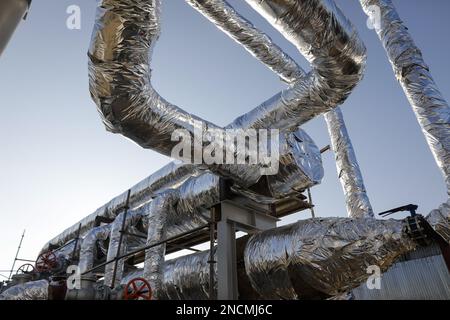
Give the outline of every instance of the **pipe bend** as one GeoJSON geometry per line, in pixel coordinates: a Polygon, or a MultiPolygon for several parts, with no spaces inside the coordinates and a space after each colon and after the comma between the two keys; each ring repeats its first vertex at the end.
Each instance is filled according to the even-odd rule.
{"type": "MultiPolygon", "coordinates": [[[[99,8],[89,53],[90,92],[108,130],[126,136],[143,147],[152,149],[169,156],[179,141],[172,141],[172,133],[178,129],[185,130],[196,142],[195,132],[205,132],[219,127],[189,113],[165,100],[151,86],[150,55],[160,33],[160,0],[103,0],[99,8]]],[[[291,1],[285,0],[264,2],[250,0],[270,21],[270,13],[276,9],[275,20],[271,21],[290,41],[294,43],[312,64],[313,70],[304,80],[285,90],[235,121],[226,128],[240,129],[253,128],[291,130],[319,115],[323,114],[344,101],[361,77],[365,56],[365,49],[351,25],[331,0],[299,1],[291,1]]],[[[261,177],[262,164],[246,165],[244,171],[240,164],[202,164],[214,173],[230,178],[244,187],[248,187],[258,182],[261,177]]],[[[204,146],[218,143],[213,140],[199,141],[204,146]]],[[[191,143],[192,153],[194,155],[196,143],[191,143]]]]}

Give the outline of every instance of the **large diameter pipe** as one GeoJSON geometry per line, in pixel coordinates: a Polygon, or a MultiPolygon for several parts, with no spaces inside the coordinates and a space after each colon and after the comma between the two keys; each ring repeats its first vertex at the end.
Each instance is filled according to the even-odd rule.
{"type": "Polygon", "coordinates": [[[421,51],[416,45],[407,28],[399,16],[391,0],[360,0],[363,10],[372,20],[376,31],[386,51],[396,76],[402,87],[412,107],[435,159],[444,176],[448,192],[450,195],[450,108],[433,79],[428,67],[423,58],[421,51]]]}
{"type": "Polygon", "coordinates": [[[0,56],[1,56],[13,34],[20,22],[25,16],[31,2],[31,0],[1,0],[0,3],[0,56]]]}
{"type": "MultiPolygon", "coordinates": [[[[275,45],[268,36],[257,29],[248,21],[237,13],[226,0],[185,0],[192,6],[243,47],[286,82],[293,85],[307,76],[306,72],[288,55],[275,45]]],[[[361,217],[366,216],[373,217],[373,212],[364,184],[363,178],[350,137],[348,134],[341,110],[337,108],[333,111],[328,112],[325,116],[335,156],[339,178],[344,192],[349,217],[361,217]]]]}
{"type": "MultiPolygon", "coordinates": [[[[416,245],[404,231],[405,222],[397,220],[389,220],[338,218],[324,218],[322,219],[307,219],[294,224],[257,233],[249,237],[244,237],[237,240],[237,261],[244,261],[245,271],[240,263],[238,267],[239,299],[322,299],[341,294],[357,287],[371,275],[367,271],[370,265],[377,266],[384,272],[403,254],[414,249],[416,245]]],[[[162,281],[158,299],[209,299],[210,286],[209,277],[209,250],[164,262],[162,281]]],[[[135,277],[142,276],[142,269],[128,275],[122,280],[122,284],[135,277]]],[[[214,284],[214,293],[218,289],[214,284]]]]}
{"type": "MultiPolygon", "coordinates": [[[[199,153],[202,146],[215,145],[216,141],[197,141],[196,132],[224,129],[197,117],[168,102],[155,91],[151,84],[150,52],[159,37],[160,25],[160,1],[126,0],[112,0],[100,6],[89,52],[90,62],[90,90],[108,130],[128,137],[143,147],[152,149],[169,156],[177,143],[171,140],[171,135],[175,130],[182,129],[194,138],[192,154],[199,153]]],[[[289,10],[288,14],[277,16],[277,21],[283,21],[280,29],[285,36],[289,33],[296,34],[295,38],[289,38],[309,60],[314,68],[307,78],[263,103],[258,107],[237,119],[227,128],[238,129],[271,129],[290,130],[332,109],[344,101],[362,77],[365,59],[365,49],[354,28],[332,1],[303,1],[298,2],[299,6],[294,6],[288,1],[278,1],[283,10],[289,10]]],[[[262,163],[254,165],[246,165],[244,170],[239,164],[204,164],[213,172],[232,179],[243,187],[248,187],[258,182],[262,175],[261,171],[262,163]]],[[[271,5],[275,5],[275,1],[270,1],[271,5]]]]}

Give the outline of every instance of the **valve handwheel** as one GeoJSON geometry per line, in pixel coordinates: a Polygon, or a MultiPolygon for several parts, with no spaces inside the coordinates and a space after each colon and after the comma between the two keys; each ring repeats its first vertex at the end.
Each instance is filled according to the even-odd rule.
{"type": "Polygon", "coordinates": [[[18,268],[16,274],[28,274],[32,273],[36,271],[35,267],[31,264],[25,264],[18,268]]]}
{"type": "Polygon", "coordinates": [[[36,263],[36,270],[39,272],[44,272],[49,271],[53,269],[57,266],[57,258],[55,254],[51,251],[43,253],[37,258],[36,263]]]}
{"type": "Polygon", "coordinates": [[[136,278],[131,280],[127,283],[127,284],[124,289],[124,299],[127,300],[151,300],[152,296],[152,292],[149,282],[142,278],[136,278]]]}

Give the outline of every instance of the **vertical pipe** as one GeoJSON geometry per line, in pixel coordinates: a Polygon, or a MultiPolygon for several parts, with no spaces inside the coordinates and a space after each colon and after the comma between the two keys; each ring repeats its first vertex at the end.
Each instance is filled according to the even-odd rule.
{"type": "Polygon", "coordinates": [[[366,191],[361,171],[357,161],[355,153],[349,136],[345,124],[342,112],[339,107],[325,114],[325,118],[331,140],[331,145],[334,152],[338,174],[345,196],[347,210],[349,217],[355,218],[370,217],[374,216],[372,208],[368,197],[366,191]]]}
{"type": "Polygon", "coordinates": [[[121,248],[123,240],[125,226],[127,217],[127,213],[129,208],[129,202],[131,190],[129,190],[127,194],[127,198],[125,206],[125,210],[123,218],[122,224],[119,241],[118,245],[117,252],[114,263],[114,267],[111,284],[111,288],[115,287],[116,278],[118,263],[119,259],[117,258],[120,256],[121,252],[121,248]]]}
{"type": "Polygon", "coordinates": [[[416,116],[437,164],[443,174],[449,195],[450,195],[450,107],[443,97],[432,77],[428,67],[423,58],[421,51],[416,45],[407,28],[400,18],[391,0],[360,0],[362,8],[372,21],[374,27],[387,53],[395,74],[403,89],[409,101],[416,116]]]}

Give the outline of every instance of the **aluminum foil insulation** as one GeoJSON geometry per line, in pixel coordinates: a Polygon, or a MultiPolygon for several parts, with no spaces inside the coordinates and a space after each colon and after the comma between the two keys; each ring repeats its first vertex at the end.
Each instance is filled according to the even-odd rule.
{"type": "Polygon", "coordinates": [[[390,220],[335,218],[324,218],[303,220],[291,225],[262,232],[255,235],[250,238],[245,249],[244,258],[246,271],[254,289],[265,299],[306,299],[311,298],[310,293],[314,292],[313,297],[319,292],[332,297],[346,292],[358,286],[368,278],[367,267],[372,265],[377,266],[384,272],[401,255],[415,248],[415,244],[407,236],[403,231],[404,221],[390,220]]]}
{"type": "MultiPolygon", "coordinates": [[[[180,257],[164,262],[162,274],[163,273],[161,290],[159,290],[158,299],[163,300],[206,300],[210,299],[209,294],[209,278],[210,266],[208,263],[210,257],[208,250],[180,257]]],[[[126,274],[120,284],[125,285],[131,280],[135,278],[142,277],[144,273],[143,269],[136,269],[126,274]]],[[[214,294],[216,297],[217,291],[217,287],[215,282],[214,294]]],[[[216,273],[217,269],[215,264],[214,272],[216,273]]]]}
{"type": "MultiPolygon", "coordinates": [[[[129,204],[130,208],[135,208],[151,200],[155,195],[169,188],[173,188],[178,186],[189,177],[197,175],[197,171],[193,165],[180,164],[171,162],[130,188],[130,197],[129,204]]],[[[128,190],[114,198],[91,214],[84,218],[55,237],[51,240],[42,248],[41,252],[46,252],[52,247],[59,247],[76,237],[80,224],[81,226],[81,234],[83,235],[95,226],[98,218],[102,218],[115,219],[117,215],[124,209],[126,202],[128,190]]]]}
{"type": "Polygon", "coordinates": [[[450,244],[450,199],[447,202],[441,205],[438,209],[432,210],[426,218],[427,220],[437,233],[450,244]]]}
{"type": "Polygon", "coordinates": [[[111,229],[111,224],[100,226],[92,229],[87,233],[82,242],[80,250],[80,256],[79,263],[80,273],[82,274],[93,267],[96,254],[97,241],[104,241],[109,238],[111,229]]]}
{"type": "MultiPolygon", "coordinates": [[[[386,271],[402,254],[414,249],[415,245],[403,231],[404,221],[388,220],[337,218],[303,220],[295,224],[262,232],[252,236],[245,246],[244,259],[246,272],[239,273],[239,277],[248,277],[254,289],[258,292],[261,299],[324,299],[345,293],[364,282],[369,276],[367,267],[373,265],[379,266],[382,271],[386,271]]],[[[193,300],[209,299],[209,251],[203,251],[164,262],[163,281],[157,298],[175,300],[193,300]]],[[[121,281],[125,285],[130,279],[142,276],[142,270],[134,270],[121,281]]],[[[239,278],[240,283],[248,280],[239,278]]]]}
{"type": "MultiPolygon", "coordinates": [[[[254,56],[270,69],[279,75],[281,79],[289,83],[301,80],[307,74],[299,66],[264,34],[254,28],[252,24],[239,15],[225,0],[187,0],[187,2],[210,20],[232,38],[242,45],[254,56]]],[[[331,110],[326,117],[329,130],[338,163],[338,171],[345,193],[348,211],[352,217],[373,216],[373,212],[365,190],[364,184],[349,135],[348,135],[341,111],[337,110],[334,114],[331,110]]],[[[291,188],[287,187],[288,191],[292,192],[291,188]]],[[[284,182],[280,186],[287,186],[284,182]]],[[[289,178],[295,178],[291,174],[289,178]]],[[[284,191],[284,195],[289,193],[284,191]]],[[[297,180],[302,180],[296,177],[297,180]]]]}
{"type": "Polygon", "coordinates": [[[375,217],[365,188],[362,174],[348,133],[345,124],[342,112],[339,107],[325,114],[325,118],[328,128],[329,134],[331,141],[331,145],[335,155],[336,165],[338,174],[345,196],[348,215],[353,218],[375,217]]]}
{"type": "Polygon", "coordinates": [[[421,51],[416,45],[406,26],[400,18],[391,0],[360,0],[363,9],[371,19],[378,35],[387,53],[395,74],[403,89],[411,105],[437,163],[442,172],[450,195],[450,109],[433,79],[428,67],[423,58],[421,51]]]}
{"type": "MultiPolygon", "coordinates": [[[[151,203],[138,209],[126,212],[123,212],[119,214],[111,225],[110,238],[109,246],[107,256],[107,261],[110,261],[127,252],[130,248],[131,241],[136,241],[137,237],[129,236],[124,233],[120,247],[120,251],[119,249],[122,227],[129,232],[134,233],[138,232],[135,229],[131,231],[131,227],[134,227],[140,223],[145,219],[149,209],[151,207],[151,203]],[[125,217],[125,223],[123,222],[125,217]]],[[[115,280],[113,280],[114,276],[115,263],[110,263],[105,266],[104,285],[112,288],[119,284],[123,274],[125,259],[119,259],[117,265],[115,280]]]]}
{"type": "MultiPolygon", "coordinates": [[[[150,84],[150,72],[148,51],[152,48],[159,36],[159,1],[127,0],[105,0],[99,8],[98,18],[92,40],[90,52],[90,85],[92,96],[98,107],[108,130],[125,135],[142,146],[169,155],[178,142],[171,141],[171,134],[177,129],[182,129],[193,137],[193,155],[203,145],[213,145],[218,142],[210,141],[207,134],[205,141],[196,141],[195,132],[207,132],[211,129],[221,129],[211,123],[189,114],[161,98],[150,84]]],[[[324,6],[318,1],[309,1],[311,12],[318,15],[295,16],[305,23],[315,16],[317,25],[308,32],[316,32],[319,37],[304,37],[304,42],[312,41],[319,44],[316,59],[311,59],[316,65],[323,62],[322,69],[316,70],[324,73],[312,72],[313,76],[273,98],[249,114],[251,119],[258,118],[261,125],[260,112],[265,113],[265,125],[246,126],[232,125],[233,128],[259,128],[288,129],[293,128],[336,106],[335,101],[343,102],[362,75],[365,53],[364,48],[350,24],[334,6],[324,6]],[[326,29],[333,22],[333,27],[322,35],[322,29],[326,29]],[[301,102],[307,102],[315,107],[309,107],[301,102]],[[322,95],[319,108],[317,99],[322,95]],[[324,100],[331,103],[324,107],[324,100]],[[347,23],[341,27],[340,22],[347,23]]],[[[254,184],[261,178],[261,164],[246,165],[244,170],[241,165],[214,164],[207,167],[212,171],[226,177],[230,177],[244,187],[254,184]]],[[[296,27],[292,21],[285,21],[288,27],[296,27]]]]}
{"type": "Polygon", "coordinates": [[[241,45],[256,58],[265,64],[270,70],[279,75],[282,80],[288,83],[292,83],[305,75],[303,71],[293,59],[285,53],[276,45],[272,41],[266,34],[255,28],[251,22],[247,20],[235,11],[233,7],[223,0],[186,0],[186,2],[207,18],[221,30],[241,45]]]}
{"type": "Polygon", "coordinates": [[[302,54],[311,64],[312,70],[307,76],[253,110],[235,120],[230,127],[251,128],[288,128],[294,125],[301,125],[315,117],[329,111],[338,105],[343,103],[362,77],[364,71],[366,55],[365,48],[352,24],[348,21],[333,1],[309,0],[268,0],[264,1],[256,0],[245,0],[270,23],[288,40],[295,45],[302,54]]]}
{"type": "MultiPolygon", "coordinates": [[[[217,193],[217,183],[219,177],[209,174],[197,180],[193,180],[206,171],[196,170],[193,165],[183,165],[172,162],[140,182],[131,188],[129,207],[135,209],[151,201],[151,199],[165,191],[178,189],[184,184],[182,189],[183,199],[180,203],[180,209],[170,213],[167,232],[169,237],[187,231],[205,224],[203,198],[188,197],[188,193],[195,194],[202,193],[208,198],[208,192],[212,194],[217,193]],[[209,187],[213,188],[208,191],[209,187]]],[[[267,186],[269,195],[262,196],[253,191],[236,186],[234,191],[260,202],[272,203],[277,199],[300,192],[319,183],[323,177],[323,169],[320,151],[315,143],[301,128],[287,135],[281,133],[279,142],[280,160],[278,174],[267,177],[267,186]]],[[[98,218],[116,219],[117,214],[125,207],[127,192],[124,192],[51,240],[44,246],[41,252],[47,251],[50,247],[61,246],[74,239],[77,235],[80,224],[82,237],[95,226],[98,218]]],[[[65,249],[70,254],[73,250],[73,246],[69,244],[65,249]]],[[[210,199],[204,203],[211,203],[210,199]]],[[[210,212],[206,212],[207,217],[210,212]]]]}
{"type": "MultiPolygon", "coordinates": [[[[209,285],[210,264],[208,263],[210,256],[209,251],[205,251],[193,254],[167,261],[164,266],[164,280],[161,292],[160,293],[159,298],[165,300],[205,300],[210,298],[209,295],[210,283],[209,285]]],[[[215,263],[215,274],[217,271],[217,267],[215,263]]],[[[214,289],[215,295],[217,291],[216,286],[214,289]]]]}
{"type": "MultiPolygon", "coordinates": [[[[167,219],[170,210],[174,210],[174,205],[178,197],[178,193],[168,192],[153,200],[150,206],[148,219],[149,221],[149,225],[146,245],[151,245],[166,239],[167,219]]],[[[165,256],[166,244],[162,244],[148,249],[145,252],[145,257],[143,277],[148,281],[152,289],[154,299],[158,299],[160,294],[163,280],[163,272],[165,256]]]]}
{"type": "Polygon", "coordinates": [[[12,287],[6,290],[0,294],[0,300],[48,300],[48,290],[49,284],[47,280],[37,280],[39,281],[28,282],[24,284],[20,284],[12,287]]]}

